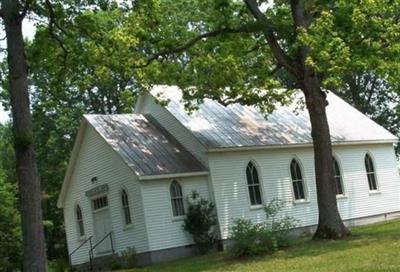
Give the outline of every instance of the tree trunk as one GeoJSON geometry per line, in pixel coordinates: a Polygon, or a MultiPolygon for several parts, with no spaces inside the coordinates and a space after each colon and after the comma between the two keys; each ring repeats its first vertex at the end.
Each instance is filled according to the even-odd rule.
{"type": "Polygon", "coordinates": [[[329,127],[325,108],[327,104],[326,95],[321,89],[319,81],[315,75],[307,75],[307,71],[302,85],[302,89],[305,95],[307,108],[309,113],[311,123],[313,144],[314,148],[314,155],[315,175],[317,194],[317,198],[319,213],[318,227],[314,235],[314,239],[339,239],[348,236],[350,233],[343,223],[337,208],[336,191],[334,176],[331,141],[329,127]]]}
{"type": "Polygon", "coordinates": [[[9,70],[9,87],[12,110],[13,124],[14,144],[16,156],[16,168],[21,200],[21,211],[23,242],[23,270],[31,272],[42,272],[47,271],[47,264],[42,216],[40,183],[33,146],[32,121],[28,89],[28,68],[24,48],[24,42],[22,32],[22,22],[23,18],[20,14],[19,1],[11,0],[2,0],[2,13],[7,39],[8,64],[9,70]]]}
{"type": "MultiPolygon", "coordinates": [[[[298,85],[305,95],[307,108],[309,113],[311,123],[314,152],[315,177],[316,183],[319,214],[319,218],[317,230],[313,239],[336,239],[344,237],[350,234],[349,230],[344,226],[337,208],[335,184],[333,170],[332,149],[329,128],[325,108],[327,103],[325,93],[322,93],[321,84],[314,70],[306,65],[306,61],[310,48],[304,45],[298,47],[297,55],[294,59],[287,55],[280,45],[271,25],[264,14],[260,9],[256,0],[244,0],[247,7],[257,21],[265,25],[263,32],[265,38],[278,64],[295,77],[298,85]]],[[[314,18],[315,13],[311,13],[304,6],[307,1],[291,0],[290,2],[295,32],[300,28],[308,29],[314,18]]]]}

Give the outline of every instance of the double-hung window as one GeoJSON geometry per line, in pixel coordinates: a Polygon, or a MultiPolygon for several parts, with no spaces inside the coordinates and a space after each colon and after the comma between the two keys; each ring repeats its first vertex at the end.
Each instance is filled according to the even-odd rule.
{"type": "Polygon", "coordinates": [[[128,195],[126,191],[124,190],[122,190],[121,197],[122,206],[124,217],[124,219],[125,225],[129,225],[132,223],[131,216],[130,208],[129,203],[128,195]]]}
{"type": "Polygon", "coordinates": [[[183,199],[182,187],[181,186],[175,179],[171,184],[170,187],[170,194],[172,207],[173,215],[174,217],[183,216],[185,213],[183,199]]]}
{"type": "Polygon", "coordinates": [[[374,191],[378,190],[378,187],[377,182],[375,169],[373,161],[370,155],[368,154],[366,154],[364,159],[367,177],[368,179],[369,189],[370,191],[374,191]]]}
{"type": "Polygon", "coordinates": [[[340,168],[338,162],[334,157],[333,159],[334,177],[336,189],[336,195],[344,195],[343,184],[342,176],[341,173],[340,168]]]}
{"type": "Polygon", "coordinates": [[[249,162],[246,169],[246,175],[249,194],[250,200],[251,206],[262,205],[262,202],[263,204],[260,186],[260,182],[257,169],[255,165],[251,162],[249,162]]]}
{"type": "Polygon", "coordinates": [[[304,200],[306,199],[306,195],[304,185],[303,174],[301,170],[301,168],[297,160],[293,158],[290,164],[290,170],[292,182],[294,196],[295,200],[304,200]]]}
{"type": "Polygon", "coordinates": [[[81,207],[78,204],[76,207],[76,215],[77,225],[80,238],[81,236],[82,238],[85,234],[83,219],[81,207]]]}

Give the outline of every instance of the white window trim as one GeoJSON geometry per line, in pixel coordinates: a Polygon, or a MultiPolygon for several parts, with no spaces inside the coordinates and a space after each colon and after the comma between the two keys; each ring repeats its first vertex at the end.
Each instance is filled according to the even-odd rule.
{"type": "MultiPolygon", "coordinates": [[[[345,184],[344,177],[344,173],[343,168],[341,162],[341,161],[337,155],[338,154],[333,153],[332,155],[333,159],[335,159],[338,164],[339,169],[340,173],[342,189],[343,193],[341,194],[336,194],[336,198],[339,199],[343,199],[348,198],[346,185],[345,184]]],[[[335,171],[334,173],[334,178],[335,176],[335,171]]],[[[336,184],[335,185],[336,187],[336,184]]]]}
{"type": "Polygon", "coordinates": [[[299,200],[294,200],[293,203],[294,205],[305,204],[309,204],[310,202],[310,200],[308,199],[297,199],[299,200]]]}
{"type": "Polygon", "coordinates": [[[374,157],[370,151],[366,151],[364,154],[363,159],[363,163],[365,172],[364,172],[367,184],[369,191],[369,195],[373,195],[380,194],[381,192],[380,184],[378,180],[377,165],[374,157]],[[373,164],[374,172],[368,172],[366,168],[365,161],[365,159],[367,155],[369,156],[372,161],[373,164]],[[368,174],[370,173],[374,173],[375,181],[376,185],[376,189],[370,189],[369,185],[368,174]]]}
{"type": "Polygon", "coordinates": [[[173,216],[173,212],[172,214],[172,222],[183,221],[184,221],[184,220],[186,216],[187,215],[173,216]]]}
{"type": "Polygon", "coordinates": [[[260,204],[256,205],[251,205],[250,208],[251,211],[263,209],[264,207],[264,205],[263,204],[260,204]]]}
{"type": "Polygon", "coordinates": [[[131,229],[133,226],[132,208],[131,201],[128,191],[125,187],[121,187],[120,191],[119,192],[120,201],[121,209],[121,217],[123,224],[123,230],[131,229]],[[128,201],[128,205],[130,216],[130,221],[132,221],[128,224],[126,223],[125,216],[125,207],[123,204],[122,200],[122,196],[123,192],[125,192],[127,196],[128,201]]]}
{"type": "Polygon", "coordinates": [[[109,196],[107,192],[106,193],[102,193],[97,195],[95,195],[89,198],[91,207],[92,208],[92,212],[95,213],[108,209],[109,209],[110,205],[109,198],[109,196]],[[95,210],[93,201],[98,198],[102,198],[100,197],[107,197],[107,206],[100,208],[95,210]]]}
{"type": "Polygon", "coordinates": [[[369,193],[369,195],[378,195],[383,193],[379,190],[370,190],[369,193]]]}
{"type": "Polygon", "coordinates": [[[184,188],[182,184],[179,180],[176,179],[172,179],[168,184],[167,190],[168,196],[168,201],[169,201],[171,217],[173,222],[176,221],[182,221],[186,216],[185,196],[185,193],[184,188]],[[180,185],[182,193],[182,201],[184,213],[185,214],[176,216],[174,214],[174,208],[172,203],[171,190],[171,186],[174,181],[175,181],[180,185]]]}
{"type": "Polygon", "coordinates": [[[244,180],[246,188],[246,193],[248,204],[249,210],[252,211],[261,209],[265,206],[264,185],[263,179],[262,170],[259,165],[254,158],[248,158],[243,168],[242,166],[242,169],[244,169],[244,180]],[[252,205],[250,196],[249,187],[247,180],[247,175],[246,170],[247,172],[247,167],[250,162],[254,165],[257,171],[258,176],[260,193],[261,197],[261,204],[252,205]]]}
{"type": "Polygon", "coordinates": [[[77,239],[78,241],[82,241],[82,240],[86,239],[86,233],[85,224],[83,218],[84,217],[83,214],[82,206],[81,204],[77,202],[74,206],[74,214],[76,227],[77,233],[77,239]],[[80,235],[80,228],[77,214],[77,210],[78,206],[79,206],[81,213],[82,219],[81,219],[83,227],[83,230],[84,234],[82,235],[80,235]]]}
{"type": "Polygon", "coordinates": [[[310,203],[308,186],[307,179],[305,175],[305,173],[303,165],[301,162],[300,158],[296,155],[292,155],[288,163],[288,175],[290,183],[290,187],[292,194],[292,202],[295,204],[306,204],[310,203]],[[293,183],[290,166],[293,159],[295,159],[297,162],[300,168],[302,176],[304,195],[304,199],[296,199],[295,196],[293,185],[293,183]]]}

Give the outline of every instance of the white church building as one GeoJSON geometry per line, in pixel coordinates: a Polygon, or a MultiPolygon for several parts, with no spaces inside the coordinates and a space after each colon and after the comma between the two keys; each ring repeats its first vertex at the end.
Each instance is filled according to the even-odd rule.
{"type": "MultiPolygon", "coordinates": [[[[253,107],[236,104],[224,106],[207,98],[198,110],[189,115],[184,109],[180,91],[177,87],[157,86],[150,92],[139,97],[134,114],[106,115],[84,115],[58,201],[58,207],[63,208],[68,248],[72,264],[77,265],[89,262],[89,258],[120,253],[130,248],[135,248],[140,264],[145,264],[174,259],[193,254],[193,242],[190,235],[183,230],[182,226],[185,213],[185,197],[194,190],[215,204],[218,221],[219,238],[224,242],[229,237],[232,221],[237,218],[247,218],[255,222],[266,219],[262,206],[276,197],[287,202],[282,212],[298,219],[300,227],[311,227],[317,224],[318,216],[311,131],[308,113],[301,109],[293,110],[293,106],[281,107],[266,117],[253,107]],[[156,102],[155,96],[170,101],[165,107],[156,102]]],[[[400,180],[393,144],[398,141],[396,137],[352,107],[336,95],[329,93],[327,111],[333,146],[337,200],[341,217],[350,225],[364,224],[400,216],[400,180]]]]}

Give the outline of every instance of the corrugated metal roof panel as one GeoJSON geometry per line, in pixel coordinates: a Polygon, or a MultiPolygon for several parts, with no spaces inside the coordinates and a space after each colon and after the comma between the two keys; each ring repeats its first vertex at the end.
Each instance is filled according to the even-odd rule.
{"type": "MultiPolygon", "coordinates": [[[[155,97],[170,100],[166,108],[208,148],[244,147],[255,146],[301,144],[312,143],[310,123],[308,113],[305,109],[295,109],[294,105],[279,107],[270,115],[264,116],[257,108],[235,104],[224,106],[215,101],[207,99],[199,106],[199,110],[189,115],[185,110],[181,99],[182,95],[180,90],[173,86],[156,86],[151,92],[155,97]]],[[[328,98],[327,116],[330,127],[332,142],[365,141],[376,141],[381,140],[396,141],[397,137],[390,133],[337,96],[330,92],[328,98]]]]}
{"type": "Polygon", "coordinates": [[[85,115],[86,119],[110,145],[135,172],[139,176],[159,175],[194,172],[205,171],[204,166],[191,154],[182,146],[164,129],[154,120],[150,116],[146,116],[138,114],[117,114],[115,115],[85,115]]]}

